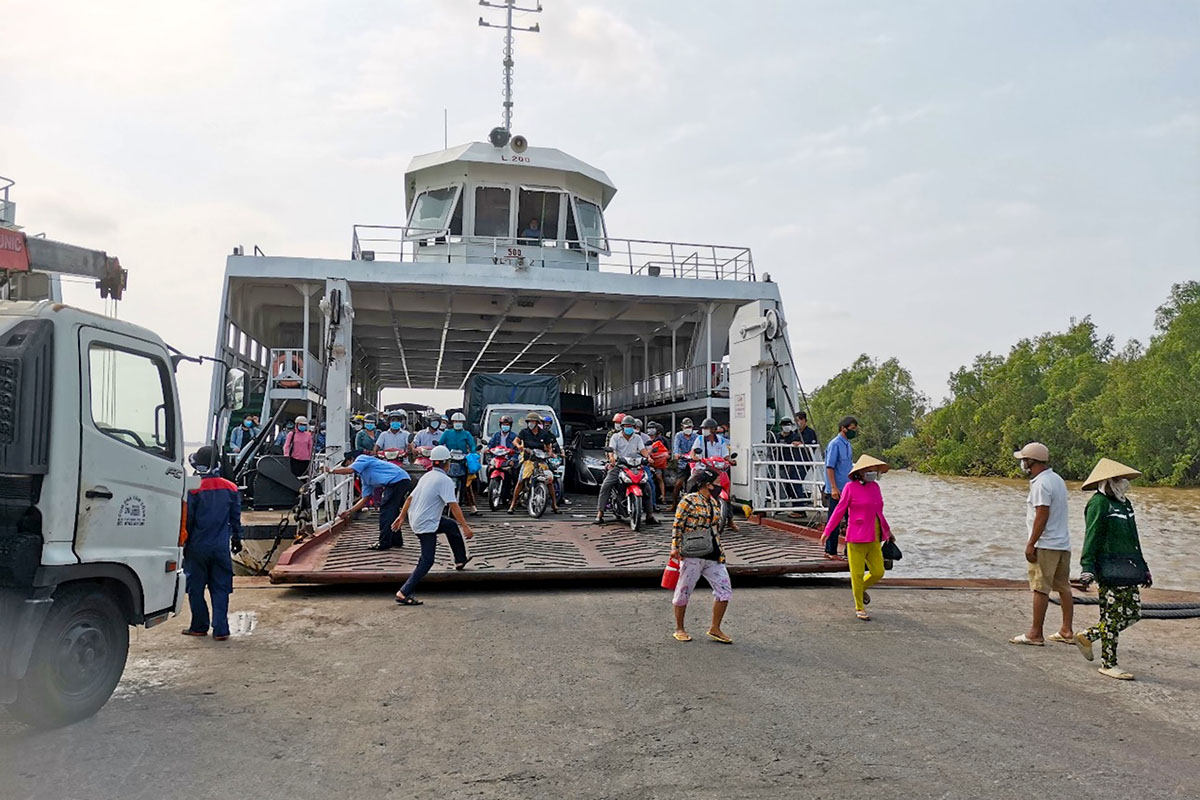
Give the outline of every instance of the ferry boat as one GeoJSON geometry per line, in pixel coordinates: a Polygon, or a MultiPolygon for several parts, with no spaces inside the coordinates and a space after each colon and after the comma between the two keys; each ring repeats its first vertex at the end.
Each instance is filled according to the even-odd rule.
{"type": "MultiPolygon", "coordinates": [[[[779,287],[745,245],[676,241],[664,232],[638,231],[652,238],[623,238],[610,231],[604,217],[618,190],[606,171],[562,150],[533,144],[501,125],[485,138],[412,158],[403,180],[408,218],[353,225],[345,260],[267,255],[237,251],[227,258],[214,357],[249,373],[265,442],[286,419],[299,414],[326,422],[325,459],[335,461],[348,450],[351,414],[379,410],[384,389],[464,389],[473,374],[556,375],[563,391],[591,395],[600,422],[620,411],[659,421],[673,432],[682,418],[712,417],[728,426],[730,443],[739,460],[731,474],[734,494],[757,511],[781,511],[778,455],[767,449],[768,427],[795,413],[799,389],[779,287]]],[[[213,380],[211,433],[220,442],[240,418],[220,410],[224,386],[213,380]]],[[[816,508],[820,494],[809,493],[789,507],[816,508]]],[[[285,468],[273,473],[286,484],[285,468]]],[[[237,469],[248,466],[245,451],[237,469]]]]}

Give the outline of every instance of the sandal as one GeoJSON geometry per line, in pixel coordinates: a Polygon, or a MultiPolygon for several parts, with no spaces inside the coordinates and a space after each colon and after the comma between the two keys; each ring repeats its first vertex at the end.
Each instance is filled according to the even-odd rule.
{"type": "Polygon", "coordinates": [[[1074,637],[1063,637],[1060,633],[1056,632],[1047,637],[1047,641],[1070,644],[1076,643],[1074,637]]]}
{"type": "Polygon", "coordinates": [[[454,565],[455,570],[460,571],[464,569],[469,562],[473,560],[473,556],[468,556],[464,562],[458,563],[454,565]]]}
{"type": "Polygon", "coordinates": [[[864,605],[869,605],[871,602],[871,598],[868,591],[863,591],[863,601],[864,605]]]}
{"type": "Polygon", "coordinates": [[[684,632],[679,631],[675,631],[673,634],[674,639],[680,642],[688,642],[692,641],[692,637],[688,634],[684,632]]]}
{"type": "Polygon", "coordinates": [[[1103,667],[1098,669],[1099,673],[1115,679],[1126,681],[1134,680],[1134,676],[1130,673],[1124,672],[1115,666],[1113,667],[1103,667]]]}
{"type": "Polygon", "coordinates": [[[423,602],[413,597],[402,597],[397,596],[395,601],[398,605],[411,606],[418,606],[423,605],[423,602]]]}
{"type": "Polygon", "coordinates": [[[724,644],[733,644],[733,640],[728,637],[715,634],[708,630],[705,635],[712,641],[724,644]]]}
{"type": "Polygon", "coordinates": [[[368,546],[369,550],[377,551],[381,551],[390,549],[391,545],[384,545],[378,542],[375,542],[368,546]]]}
{"type": "Polygon", "coordinates": [[[869,614],[864,610],[856,610],[856,615],[857,619],[864,621],[869,621],[871,618],[869,614]]]}
{"type": "Polygon", "coordinates": [[[1092,641],[1088,638],[1084,632],[1078,632],[1075,637],[1075,642],[1084,658],[1089,661],[1094,661],[1093,645],[1092,641]]]}
{"type": "Polygon", "coordinates": [[[1021,634],[1009,640],[1011,644],[1035,646],[1044,646],[1045,642],[1043,641],[1038,641],[1030,639],[1027,635],[1021,634]]]}

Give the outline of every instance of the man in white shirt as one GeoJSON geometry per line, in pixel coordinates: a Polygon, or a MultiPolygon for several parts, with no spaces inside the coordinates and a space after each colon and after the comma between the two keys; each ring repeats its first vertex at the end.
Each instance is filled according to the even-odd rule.
{"type": "Polygon", "coordinates": [[[388,450],[400,450],[402,457],[408,453],[410,435],[408,431],[404,430],[404,413],[393,412],[389,417],[389,427],[377,436],[375,442],[375,453],[380,454],[388,450]]]}
{"type": "Polygon", "coordinates": [[[1073,598],[1069,580],[1071,550],[1068,521],[1067,492],[1065,481],[1048,466],[1049,452],[1044,444],[1033,442],[1013,454],[1015,458],[1020,459],[1022,471],[1031,476],[1027,505],[1027,520],[1028,538],[1025,550],[1030,587],[1033,594],[1033,619],[1029,631],[1010,640],[1014,644],[1044,646],[1043,628],[1051,591],[1058,592],[1062,610],[1062,625],[1059,631],[1049,637],[1051,641],[1074,643],[1073,622],[1073,598]]]}
{"type": "Polygon", "coordinates": [[[413,596],[413,591],[433,565],[436,554],[437,535],[441,533],[446,535],[453,553],[455,568],[461,571],[471,559],[467,556],[464,540],[473,538],[473,531],[465,520],[457,499],[457,484],[445,471],[451,456],[448,448],[438,444],[431,453],[432,468],[421,477],[392,526],[393,532],[399,532],[407,518],[421,545],[421,555],[417,565],[396,596],[396,602],[401,605],[415,606],[424,604],[413,596]],[[453,519],[443,516],[443,510],[450,509],[453,519]]]}

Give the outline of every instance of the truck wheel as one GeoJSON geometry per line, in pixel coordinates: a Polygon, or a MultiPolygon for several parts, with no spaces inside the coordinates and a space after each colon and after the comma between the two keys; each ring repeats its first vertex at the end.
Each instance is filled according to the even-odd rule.
{"type": "Polygon", "coordinates": [[[17,700],[8,707],[9,713],[26,724],[40,728],[53,728],[79,721],[93,715],[108,701],[122,674],[128,653],[129,631],[126,619],[114,598],[101,588],[66,588],[57,593],[36,641],[27,673],[19,683],[17,700]]]}

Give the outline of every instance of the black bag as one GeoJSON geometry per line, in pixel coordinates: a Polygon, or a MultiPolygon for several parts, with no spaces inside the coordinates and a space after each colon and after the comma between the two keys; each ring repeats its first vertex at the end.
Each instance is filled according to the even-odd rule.
{"type": "Polygon", "coordinates": [[[1098,559],[1096,565],[1098,582],[1106,586],[1119,587],[1137,586],[1145,582],[1148,571],[1148,567],[1143,559],[1137,554],[1103,554],[1098,559]]]}
{"type": "Polygon", "coordinates": [[[900,549],[893,539],[890,538],[882,543],[882,555],[885,560],[897,561],[902,559],[903,555],[900,549]]]}

